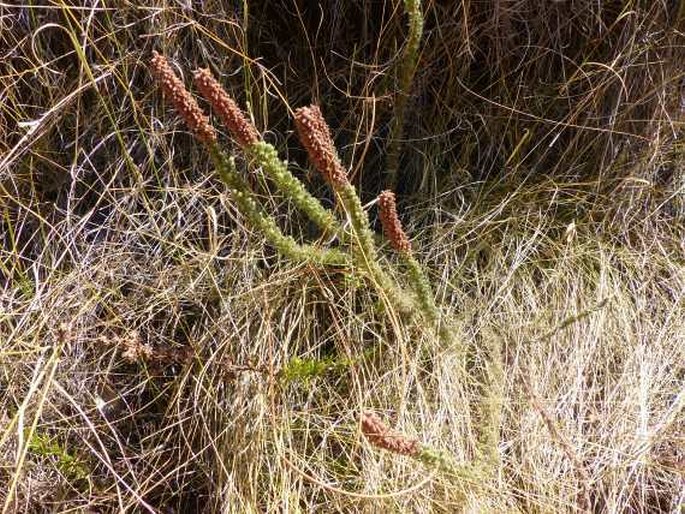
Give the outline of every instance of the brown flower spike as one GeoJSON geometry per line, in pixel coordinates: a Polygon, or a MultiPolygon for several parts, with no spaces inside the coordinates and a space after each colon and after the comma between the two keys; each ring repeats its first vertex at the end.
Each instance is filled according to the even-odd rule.
{"type": "Polygon", "coordinates": [[[154,51],[150,64],[151,70],[164,92],[170,99],[175,108],[184,120],[190,129],[201,142],[211,145],[216,142],[216,134],[208,119],[204,114],[195,100],[187,90],[182,82],[175,74],[164,56],[154,51]]]}
{"type": "Polygon", "coordinates": [[[259,141],[260,137],[256,129],[247,118],[235,102],[224,90],[208,69],[199,69],[194,74],[194,81],[201,94],[207,99],[217,113],[224,124],[241,147],[244,148],[259,141]]]}
{"type": "Polygon", "coordinates": [[[380,218],[384,234],[391,244],[398,252],[407,254],[411,253],[411,244],[406,234],[403,229],[397,214],[395,196],[392,191],[386,190],[380,194],[379,198],[380,218]]]}
{"type": "Polygon", "coordinates": [[[335,188],[343,186],[348,183],[347,173],[340,161],[334,146],[329,128],[317,104],[306,107],[301,107],[295,110],[295,121],[299,137],[308,154],[311,161],[328,182],[335,188]]]}
{"type": "Polygon", "coordinates": [[[362,432],[369,441],[375,446],[398,454],[416,457],[420,452],[421,448],[420,444],[417,440],[409,438],[396,431],[390,429],[376,414],[367,411],[361,414],[361,426],[362,432]]]}

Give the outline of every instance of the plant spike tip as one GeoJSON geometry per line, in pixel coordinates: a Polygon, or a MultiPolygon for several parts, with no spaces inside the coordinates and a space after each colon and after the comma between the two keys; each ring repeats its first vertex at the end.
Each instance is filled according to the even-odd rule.
{"type": "Polygon", "coordinates": [[[384,233],[391,244],[399,253],[407,255],[411,253],[411,244],[402,226],[397,213],[395,196],[392,191],[386,190],[379,195],[380,218],[384,233]]]}
{"type": "Polygon", "coordinates": [[[203,143],[210,146],[215,144],[217,139],[215,130],[195,100],[185,87],[183,83],[174,73],[166,58],[154,50],[150,62],[151,70],[165,94],[169,97],[176,110],[184,120],[194,135],[203,143]]]}
{"type": "Polygon", "coordinates": [[[222,122],[231,133],[232,136],[242,148],[246,148],[260,141],[259,133],[228,93],[224,90],[208,69],[197,69],[194,74],[194,80],[196,85],[200,92],[212,106],[219,116],[222,122]]]}
{"type": "Polygon", "coordinates": [[[422,449],[419,442],[391,429],[374,413],[367,411],[362,413],[361,418],[361,426],[362,432],[372,445],[378,448],[387,450],[397,454],[417,457],[422,449]]]}
{"type": "Polygon", "coordinates": [[[307,151],[310,159],[318,170],[334,189],[338,189],[349,183],[347,173],[341,163],[334,146],[329,127],[324,118],[320,109],[316,104],[306,107],[301,107],[295,110],[295,121],[300,140],[307,151]]]}

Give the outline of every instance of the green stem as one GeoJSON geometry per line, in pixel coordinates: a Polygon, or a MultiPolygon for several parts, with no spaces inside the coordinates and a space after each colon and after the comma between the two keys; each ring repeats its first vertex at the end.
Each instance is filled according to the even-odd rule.
{"type": "Polygon", "coordinates": [[[210,147],[210,153],[221,179],[228,187],[239,210],[266,238],[276,249],[286,257],[298,261],[308,261],[323,265],[349,265],[349,258],[342,252],[335,249],[322,250],[311,245],[298,243],[290,236],[284,235],[273,218],[265,213],[256,202],[248,185],[237,172],[233,158],[229,158],[217,147],[210,147]]]}
{"type": "Polygon", "coordinates": [[[417,66],[420,46],[423,34],[423,27],[424,23],[420,0],[404,0],[404,7],[408,17],[408,27],[409,31],[404,51],[400,61],[398,75],[399,85],[387,153],[387,162],[386,166],[388,178],[387,187],[392,190],[396,189],[398,174],[398,167],[404,130],[404,124],[405,112],[409,91],[417,66]]]}
{"type": "Polygon", "coordinates": [[[354,187],[349,183],[335,189],[352,225],[351,243],[353,241],[353,253],[357,262],[371,277],[378,287],[386,296],[392,305],[404,314],[409,314],[414,310],[412,302],[405,296],[388,274],[384,271],[379,263],[377,252],[375,246],[373,233],[370,228],[370,223],[366,212],[363,207],[354,187]]]}
{"type": "Polygon", "coordinates": [[[358,259],[368,270],[371,262],[377,262],[377,255],[368,217],[362,206],[361,201],[353,185],[348,183],[340,187],[336,188],[336,192],[349,218],[353,230],[352,237],[358,259]]]}
{"type": "Polygon", "coordinates": [[[419,263],[413,255],[407,253],[402,255],[403,261],[409,272],[409,278],[410,284],[416,295],[416,299],[420,310],[425,319],[427,320],[435,331],[444,347],[452,347],[456,344],[453,327],[443,318],[435,300],[434,294],[428,279],[419,263]]]}
{"type": "Polygon", "coordinates": [[[286,196],[292,199],[297,207],[301,210],[323,231],[324,235],[336,235],[340,238],[343,232],[338,222],[330,211],[324,208],[320,201],[310,194],[301,181],[294,176],[287,168],[287,163],[279,158],[277,151],[272,145],[265,142],[260,141],[249,146],[245,150],[247,154],[253,157],[256,162],[286,196]]]}

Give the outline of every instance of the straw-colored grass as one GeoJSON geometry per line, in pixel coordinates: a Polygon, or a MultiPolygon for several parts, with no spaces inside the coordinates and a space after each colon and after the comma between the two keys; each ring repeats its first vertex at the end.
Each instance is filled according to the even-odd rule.
{"type": "MultiPolygon", "coordinates": [[[[404,2],[324,2],[315,10],[299,2],[248,1],[233,11],[209,1],[198,11],[185,4],[0,6],[0,427],[0,512],[680,512],[685,504],[685,156],[683,145],[683,4],[575,2],[573,14],[560,2],[423,2],[423,37],[404,112],[397,206],[415,258],[427,275],[456,344],[448,345],[420,320],[395,311],[361,278],[336,267],[293,261],[278,253],[237,209],[206,153],[155,87],[147,66],[153,48],[165,54],[193,92],[191,69],[207,67],[248,111],[261,135],[289,160],[290,169],[327,208],[335,205],[326,183],[307,169],[306,155],[295,137],[292,115],[299,106],[320,103],[350,177],[373,222],[377,207],[367,205],[381,189],[398,62],[408,32],[404,2]],[[423,450],[422,459],[382,450],[362,433],[361,416],[369,412],[423,450]]],[[[234,152],[239,168],[283,233],[326,246],[315,226],[234,152]]],[[[400,285],[408,282],[404,262],[376,238],[382,270],[400,285]]],[[[219,142],[232,153],[231,139],[220,131],[219,142]]]]}

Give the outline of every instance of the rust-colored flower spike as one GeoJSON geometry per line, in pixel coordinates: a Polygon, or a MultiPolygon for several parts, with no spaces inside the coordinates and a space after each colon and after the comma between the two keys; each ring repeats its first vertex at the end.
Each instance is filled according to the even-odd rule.
{"type": "Polygon", "coordinates": [[[244,148],[257,142],[261,139],[256,129],[247,118],[232,98],[224,90],[208,69],[199,69],[194,74],[194,80],[196,85],[200,92],[210,103],[232,135],[239,145],[244,148]]]}
{"type": "Polygon", "coordinates": [[[411,244],[406,234],[403,229],[397,214],[395,196],[392,191],[386,190],[380,194],[379,198],[380,218],[384,234],[391,244],[398,252],[407,254],[411,253],[411,244]]]}
{"type": "Polygon", "coordinates": [[[362,432],[369,441],[375,446],[401,455],[416,456],[421,452],[421,445],[417,440],[409,438],[398,432],[390,429],[376,414],[367,411],[362,413],[361,418],[361,426],[362,432]]]}
{"type": "Polygon", "coordinates": [[[332,186],[336,187],[345,186],[348,182],[347,173],[340,161],[334,146],[329,128],[317,104],[306,107],[301,107],[295,110],[295,121],[299,137],[311,160],[319,171],[332,186]]]}
{"type": "Polygon", "coordinates": [[[151,69],[165,94],[170,98],[173,105],[191,130],[201,142],[212,145],[216,142],[216,134],[214,129],[195,100],[187,90],[182,82],[175,74],[164,56],[154,51],[153,56],[150,62],[151,69]]]}

